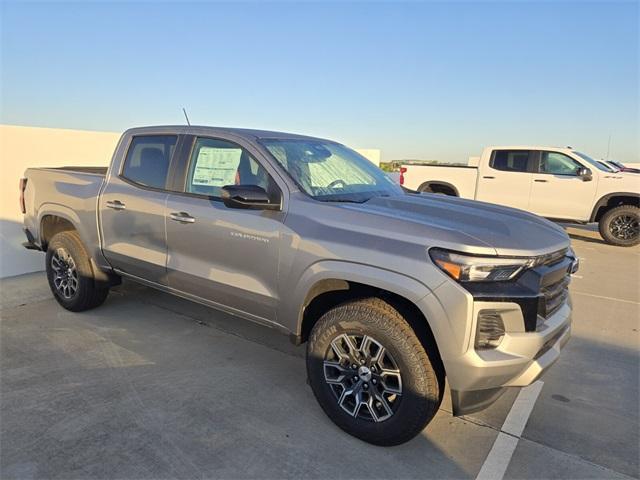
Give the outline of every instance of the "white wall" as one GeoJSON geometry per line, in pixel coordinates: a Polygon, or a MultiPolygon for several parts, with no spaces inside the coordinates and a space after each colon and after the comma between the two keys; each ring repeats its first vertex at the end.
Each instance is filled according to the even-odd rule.
{"type": "Polygon", "coordinates": [[[44,269],[44,259],[42,253],[24,249],[20,244],[26,240],[22,231],[22,215],[19,208],[19,181],[27,167],[87,166],[104,166],[108,165],[120,133],[98,132],[0,125],[0,278],[44,269]]]}
{"type": "Polygon", "coordinates": [[[359,153],[377,166],[380,166],[381,156],[381,151],[378,149],[354,149],[359,153]]]}

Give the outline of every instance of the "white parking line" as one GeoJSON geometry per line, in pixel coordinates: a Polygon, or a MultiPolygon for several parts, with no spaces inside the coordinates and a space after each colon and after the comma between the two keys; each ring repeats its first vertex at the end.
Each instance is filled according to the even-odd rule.
{"type": "Polygon", "coordinates": [[[501,480],[505,473],[518,443],[519,438],[511,436],[501,432],[496,439],[490,452],[475,480],[501,480]]]}
{"type": "Polygon", "coordinates": [[[640,302],[612,297],[598,295],[584,292],[577,291],[573,291],[570,293],[574,294],[587,296],[608,300],[625,303],[640,305],[640,302]]]}
{"type": "Polygon", "coordinates": [[[502,428],[495,441],[475,480],[501,480],[504,476],[514,452],[544,383],[540,380],[531,385],[522,389],[519,393],[504,422],[502,428]]]}
{"type": "Polygon", "coordinates": [[[501,430],[506,433],[510,434],[517,437],[521,436],[530,415],[534,407],[535,403],[544,384],[544,381],[537,381],[527,387],[521,389],[511,409],[504,422],[501,430]]]}

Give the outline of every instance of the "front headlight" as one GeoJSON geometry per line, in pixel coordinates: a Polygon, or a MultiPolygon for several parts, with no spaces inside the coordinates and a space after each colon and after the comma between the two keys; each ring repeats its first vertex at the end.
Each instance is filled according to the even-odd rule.
{"type": "Polygon", "coordinates": [[[438,267],[454,279],[461,282],[506,281],[513,279],[524,270],[531,267],[535,264],[535,258],[514,258],[473,256],[440,249],[431,249],[429,252],[431,258],[438,267]]]}

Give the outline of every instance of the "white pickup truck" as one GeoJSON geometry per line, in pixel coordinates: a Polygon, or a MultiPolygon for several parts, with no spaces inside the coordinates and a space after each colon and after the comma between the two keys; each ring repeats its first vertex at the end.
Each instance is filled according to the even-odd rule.
{"type": "Polygon", "coordinates": [[[422,192],[443,194],[478,200],[522,209],[555,220],[582,223],[598,222],[600,234],[607,243],[620,246],[632,246],[640,243],[639,229],[640,195],[640,176],[633,173],[611,171],[587,155],[569,148],[530,146],[493,146],[485,149],[480,157],[470,157],[468,165],[421,164],[404,164],[401,168],[400,182],[405,188],[422,192]]]}

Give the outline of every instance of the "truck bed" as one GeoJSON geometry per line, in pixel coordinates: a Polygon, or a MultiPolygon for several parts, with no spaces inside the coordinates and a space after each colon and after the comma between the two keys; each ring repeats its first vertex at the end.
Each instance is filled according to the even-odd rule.
{"type": "Polygon", "coordinates": [[[478,176],[478,167],[471,165],[422,164],[424,165],[408,164],[401,165],[405,170],[403,174],[404,180],[404,186],[412,190],[427,191],[426,189],[430,183],[444,184],[452,188],[458,196],[471,199],[475,198],[477,180],[478,176]]]}
{"type": "Polygon", "coordinates": [[[104,183],[107,167],[59,167],[57,168],[30,168],[25,171],[26,185],[24,193],[26,212],[24,219],[24,225],[28,230],[30,237],[36,239],[36,245],[41,238],[40,230],[46,222],[47,216],[56,216],[67,220],[77,226],[78,233],[86,246],[99,247],[97,219],[97,209],[99,194],[104,183]]]}
{"type": "Polygon", "coordinates": [[[46,167],[31,169],[34,170],[57,170],[71,172],[92,174],[105,176],[109,167],[80,166],[64,166],[62,167],[46,167]]]}

